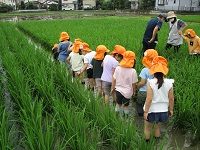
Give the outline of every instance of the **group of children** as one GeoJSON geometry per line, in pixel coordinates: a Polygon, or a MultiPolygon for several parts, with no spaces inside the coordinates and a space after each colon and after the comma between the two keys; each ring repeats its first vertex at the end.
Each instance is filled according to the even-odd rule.
{"type": "MultiPolygon", "coordinates": [[[[144,67],[139,74],[140,80],[139,82],[136,70],[134,69],[136,61],[136,56],[134,52],[126,49],[120,45],[115,45],[112,52],[104,45],[99,45],[96,47],[96,51],[92,51],[87,43],[82,41],[81,38],[75,39],[74,43],[70,42],[70,38],[67,32],[61,32],[60,35],[59,44],[54,44],[52,50],[54,59],[65,65],[73,75],[73,79],[80,79],[81,83],[85,85],[84,75],[86,71],[89,82],[88,88],[93,91],[96,85],[98,97],[104,97],[104,102],[105,104],[110,102],[110,96],[113,95],[113,102],[116,102],[115,108],[116,116],[119,116],[122,104],[125,116],[129,116],[129,104],[131,97],[136,95],[136,91],[138,90],[136,104],[138,116],[144,116],[145,124],[144,132],[148,143],[152,126],[156,121],[156,126],[154,134],[155,138],[160,136],[160,130],[159,126],[161,122],[167,121],[168,115],[171,116],[173,115],[174,100],[173,87],[174,80],[163,77],[168,73],[168,61],[163,57],[158,55],[158,52],[154,49],[147,49],[144,53],[142,63],[144,67]]],[[[181,38],[185,39],[188,44],[190,54],[200,54],[200,39],[196,34],[193,29],[187,29],[184,34],[180,33],[181,38]]],[[[170,42],[171,37],[175,37],[173,35],[169,35],[168,41],[166,47],[168,49],[174,46],[177,53],[179,46],[177,47],[170,42]]],[[[171,30],[173,27],[174,20],[179,21],[173,13],[169,18],[171,25],[171,30]]]]}

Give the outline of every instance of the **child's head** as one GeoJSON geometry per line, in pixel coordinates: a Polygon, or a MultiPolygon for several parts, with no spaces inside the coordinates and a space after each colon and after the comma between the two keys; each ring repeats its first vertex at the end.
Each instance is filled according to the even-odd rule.
{"type": "Polygon", "coordinates": [[[154,58],[152,62],[152,65],[150,69],[150,74],[154,74],[160,72],[164,75],[166,75],[168,72],[168,62],[165,58],[161,56],[158,56],[154,58]]]}
{"type": "Polygon", "coordinates": [[[73,44],[72,52],[77,53],[79,53],[79,55],[82,50],[82,46],[83,48],[82,43],[83,42],[77,41],[73,44]]]}
{"type": "Polygon", "coordinates": [[[58,44],[57,43],[53,45],[55,46],[52,47],[52,53],[56,52],[58,48],[58,44]]]}
{"type": "Polygon", "coordinates": [[[98,47],[97,45],[96,51],[96,55],[95,53],[94,59],[99,60],[103,60],[107,53],[108,52],[111,50],[107,49],[107,47],[103,45],[99,45],[98,47]]]}
{"type": "Polygon", "coordinates": [[[70,38],[67,32],[61,32],[60,35],[60,37],[59,41],[62,42],[70,39],[70,38]]]}
{"type": "Polygon", "coordinates": [[[136,57],[135,53],[132,51],[127,51],[123,53],[123,58],[121,62],[120,61],[119,65],[126,68],[134,68],[135,67],[136,57]]]}
{"type": "Polygon", "coordinates": [[[144,52],[144,56],[142,60],[142,64],[146,67],[149,68],[151,68],[153,59],[158,56],[158,52],[156,50],[152,49],[148,49],[144,52]]]}
{"type": "Polygon", "coordinates": [[[186,36],[189,38],[194,38],[196,35],[195,31],[192,29],[187,29],[184,34],[186,36]]]}
{"type": "Polygon", "coordinates": [[[88,44],[84,42],[83,44],[82,42],[83,47],[82,50],[82,54],[85,55],[90,52],[92,51],[89,47],[89,45],[88,44]]]}
{"type": "Polygon", "coordinates": [[[109,54],[113,55],[113,56],[117,61],[118,59],[118,61],[123,59],[123,53],[127,51],[126,50],[123,46],[119,45],[115,45],[114,50],[109,54]]]}

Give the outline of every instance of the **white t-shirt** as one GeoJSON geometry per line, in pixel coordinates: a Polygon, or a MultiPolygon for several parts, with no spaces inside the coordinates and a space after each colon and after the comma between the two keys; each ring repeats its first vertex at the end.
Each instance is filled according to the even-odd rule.
{"type": "Polygon", "coordinates": [[[131,68],[127,68],[119,66],[115,69],[114,75],[113,73],[113,78],[116,79],[116,83],[115,87],[116,91],[120,92],[125,98],[130,99],[132,97],[133,93],[133,84],[139,81],[138,80],[137,74],[135,69],[131,68]]]}
{"type": "Polygon", "coordinates": [[[83,68],[84,64],[83,62],[84,56],[79,54],[80,53],[76,53],[72,52],[68,55],[71,57],[70,61],[72,66],[72,70],[75,71],[79,71],[83,68]]]}
{"type": "Polygon", "coordinates": [[[102,81],[111,82],[112,82],[112,77],[114,69],[118,66],[119,62],[112,56],[110,55],[106,55],[103,61],[103,72],[101,78],[102,81]]]}
{"type": "Polygon", "coordinates": [[[88,65],[87,69],[93,68],[92,67],[91,62],[94,57],[96,53],[95,51],[91,51],[91,52],[86,54],[84,57],[84,63],[87,63],[88,65]]]}
{"type": "MultiPolygon", "coordinates": [[[[168,110],[169,105],[169,101],[168,94],[170,89],[172,88],[174,81],[173,79],[164,79],[164,82],[162,86],[158,89],[157,79],[155,78],[151,79],[149,79],[148,82],[150,82],[150,87],[152,88],[153,92],[152,102],[150,107],[149,109],[149,113],[154,112],[167,112],[168,110]]],[[[144,106],[144,111],[145,109],[145,104],[144,106]]]]}

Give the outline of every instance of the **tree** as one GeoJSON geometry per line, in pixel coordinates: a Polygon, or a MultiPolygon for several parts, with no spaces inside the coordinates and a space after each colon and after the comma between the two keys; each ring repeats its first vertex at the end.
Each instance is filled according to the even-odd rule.
{"type": "Polygon", "coordinates": [[[153,6],[153,1],[151,0],[142,0],[140,5],[140,9],[143,10],[151,10],[153,6]]]}
{"type": "Polygon", "coordinates": [[[25,5],[24,1],[21,1],[20,8],[21,9],[25,9],[25,5]]]}

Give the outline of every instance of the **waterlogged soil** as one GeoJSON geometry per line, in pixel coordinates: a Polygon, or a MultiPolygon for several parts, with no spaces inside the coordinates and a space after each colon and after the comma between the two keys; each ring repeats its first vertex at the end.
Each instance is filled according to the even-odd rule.
{"type": "MultiPolygon", "coordinates": [[[[164,149],[169,150],[200,150],[200,141],[199,141],[193,145],[192,146],[191,139],[191,135],[187,134],[185,134],[182,130],[182,129],[173,128],[173,126],[171,125],[169,125],[170,119],[169,122],[166,124],[162,124],[161,129],[161,138],[166,137],[166,143],[164,149]]],[[[29,16],[20,16],[4,17],[0,17],[0,21],[16,22],[20,21],[37,20],[47,20],[62,19],[75,18],[94,17],[103,16],[108,15],[113,16],[116,14],[91,14],[87,13],[89,14],[75,15],[57,15],[59,14],[53,15],[29,16]]],[[[138,116],[136,112],[136,108],[135,101],[133,100],[130,106],[131,110],[131,116],[134,121],[138,127],[138,128],[142,135],[143,134],[144,122],[143,117],[138,116]]],[[[35,44],[36,47],[39,47],[37,46],[39,45],[35,44]]],[[[30,42],[33,44],[33,41],[30,42]]],[[[6,92],[6,94],[10,94],[8,93],[6,92]]]]}

